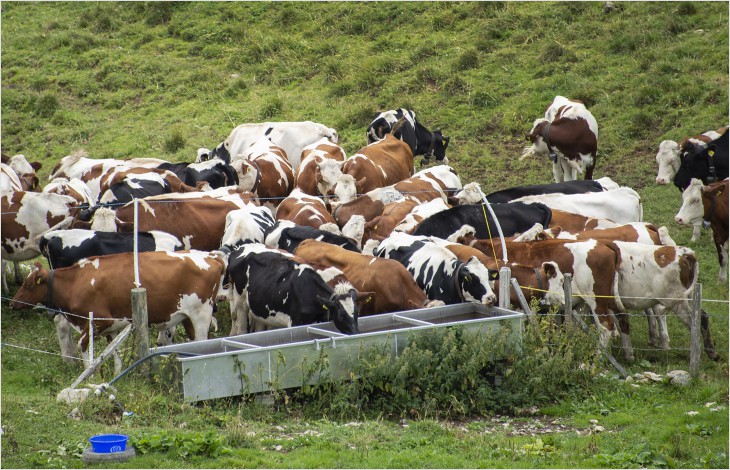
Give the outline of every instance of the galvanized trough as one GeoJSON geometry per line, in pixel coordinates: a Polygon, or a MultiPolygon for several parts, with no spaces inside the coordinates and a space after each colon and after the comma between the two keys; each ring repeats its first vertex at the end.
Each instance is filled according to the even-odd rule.
{"type": "Polygon", "coordinates": [[[483,334],[494,334],[504,328],[509,328],[508,345],[518,349],[521,342],[523,314],[515,311],[469,303],[454,305],[361,317],[359,321],[360,334],[347,336],[339,332],[331,322],[173,345],[157,348],[157,352],[198,354],[194,357],[177,355],[179,373],[174,380],[182,381],[183,399],[190,402],[284,389],[349,377],[351,365],[365,349],[371,346],[389,347],[395,357],[408,345],[410,335],[428,334],[436,330],[460,324],[466,331],[477,331],[483,334]],[[320,361],[324,354],[326,362],[320,361]]]}

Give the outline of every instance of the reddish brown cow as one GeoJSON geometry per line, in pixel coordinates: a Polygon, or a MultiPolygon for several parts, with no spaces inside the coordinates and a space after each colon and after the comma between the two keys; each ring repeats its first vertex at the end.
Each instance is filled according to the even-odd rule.
{"type": "Polygon", "coordinates": [[[412,176],[414,172],[414,159],[413,154],[408,144],[390,135],[386,135],[385,139],[373,143],[360,149],[357,153],[344,162],[342,166],[342,176],[331,192],[343,203],[349,201],[357,194],[363,194],[374,189],[394,184],[412,176]]]}
{"type": "Polygon", "coordinates": [[[344,150],[338,145],[331,143],[328,139],[325,138],[304,148],[301,155],[301,162],[296,174],[295,183],[295,187],[310,195],[318,196],[327,194],[337,182],[342,173],[339,162],[345,161],[346,157],[344,150]]]}
{"type": "Polygon", "coordinates": [[[267,205],[273,210],[283,199],[290,194],[294,187],[294,177],[293,168],[287,157],[286,151],[271,142],[267,136],[260,139],[252,145],[238,158],[234,158],[231,164],[238,174],[240,187],[245,190],[253,192],[267,205]]]}
{"type": "Polygon", "coordinates": [[[428,302],[425,294],[414,281],[413,277],[403,265],[396,261],[355,253],[327,243],[314,240],[305,240],[299,245],[294,254],[310,262],[336,267],[342,271],[356,289],[361,292],[375,292],[374,302],[368,303],[359,315],[366,315],[399,311],[425,307],[428,302]]]}
{"type": "MultiPolygon", "coordinates": [[[[94,337],[113,335],[128,325],[132,317],[130,290],[134,287],[134,253],[123,253],[85,259],[75,265],[50,271],[38,263],[14,297],[10,305],[12,309],[25,309],[32,305],[40,304],[63,311],[68,321],[82,333],[79,343],[85,363],[91,360],[85,353],[89,342],[89,313],[94,312],[94,337]]],[[[139,252],[141,286],[154,287],[154,295],[148,296],[148,322],[162,331],[171,328],[182,322],[191,341],[207,339],[217,293],[225,268],[225,261],[221,256],[204,252],[192,251],[188,252],[139,252]]]]}
{"type": "Polygon", "coordinates": [[[307,195],[304,192],[297,188],[277,206],[275,216],[276,220],[288,220],[300,225],[318,228],[322,225],[328,223],[335,224],[335,220],[326,207],[324,203],[319,197],[307,195]]]}

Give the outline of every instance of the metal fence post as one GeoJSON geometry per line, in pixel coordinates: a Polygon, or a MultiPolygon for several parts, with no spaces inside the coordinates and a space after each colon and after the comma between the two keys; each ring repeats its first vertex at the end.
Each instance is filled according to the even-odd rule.
{"type": "Polygon", "coordinates": [[[700,328],[702,287],[702,283],[696,283],[692,295],[692,304],[690,314],[690,358],[689,369],[690,375],[694,378],[698,377],[702,347],[701,342],[701,333],[700,328]]]}
{"type": "Polygon", "coordinates": [[[509,267],[503,266],[505,267],[500,268],[499,274],[500,278],[499,299],[499,307],[502,308],[508,309],[510,305],[510,285],[511,271],[509,267]]]}

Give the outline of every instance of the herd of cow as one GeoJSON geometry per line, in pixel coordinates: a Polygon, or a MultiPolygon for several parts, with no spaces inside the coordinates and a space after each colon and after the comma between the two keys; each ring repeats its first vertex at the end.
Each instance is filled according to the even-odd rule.
{"type": "MultiPolygon", "coordinates": [[[[91,159],[81,152],[64,157],[50,172],[50,183],[41,189],[36,172],[41,166],[20,155],[3,158],[1,178],[3,289],[7,293],[6,263],[16,262],[15,281],[21,285],[10,305],[15,310],[41,304],[52,310],[63,355],[76,356],[70,329],[81,332],[79,343],[84,360],[89,339],[89,312],[93,312],[94,335],[112,337],[131,321],[131,290],[135,284],[134,243],[135,221],[138,232],[139,283],[148,290],[148,322],[159,330],[158,344],[168,344],[180,322],[190,340],[206,339],[217,323],[214,315],[217,301],[230,301],[231,335],[331,320],[343,334],[357,334],[359,316],[465,302],[493,305],[497,300],[499,268],[508,266],[529,300],[536,299],[541,307],[564,306],[564,273],[572,274],[573,305],[591,311],[604,347],[612,336],[620,336],[625,358],[633,359],[627,312],[644,310],[649,324],[650,345],[669,348],[665,314],[672,311],[689,327],[690,295],[699,273],[694,251],[674,244],[666,228],[643,222],[641,198],[635,191],[605,178],[593,181],[598,125],[582,104],[558,96],[527,137],[533,144],[523,155],[549,155],[556,183],[512,188],[484,195],[477,183],[463,184],[445,156],[449,138],[425,128],[408,109],[380,112],[367,129],[368,144],[347,159],[335,130],[314,122],[272,122],[240,125],[214,150],[199,148],[196,163],[171,163],[157,159],[91,159]],[[42,255],[48,259],[49,269],[39,262],[23,282],[16,264],[42,255]],[[415,173],[414,157],[420,155],[436,164],[415,173]]],[[[673,180],[683,192],[684,203],[676,219],[680,223],[711,222],[721,264],[720,278],[727,279],[727,129],[678,143],[662,142],[657,157],[660,166],[657,184],[673,180]]],[[[702,312],[702,334],[707,355],[716,359],[707,314],[702,312]]]]}

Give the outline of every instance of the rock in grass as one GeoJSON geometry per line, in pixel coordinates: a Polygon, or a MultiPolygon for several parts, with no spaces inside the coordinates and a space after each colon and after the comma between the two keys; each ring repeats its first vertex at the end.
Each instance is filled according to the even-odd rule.
{"type": "Polygon", "coordinates": [[[669,379],[670,384],[681,386],[686,386],[690,383],[691,379],[690,375],[687,371],[681,370],[673,370],[668,373],[667,376],[669,379]]]}

